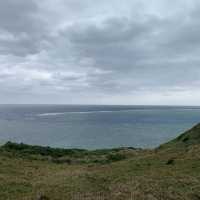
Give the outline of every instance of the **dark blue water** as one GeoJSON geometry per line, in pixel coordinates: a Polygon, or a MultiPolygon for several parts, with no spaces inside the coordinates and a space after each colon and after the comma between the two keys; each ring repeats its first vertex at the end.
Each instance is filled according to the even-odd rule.
{"type": "Polygon", "coordinates": [[[200,107],[172,107],[150,106],[88,106],[54,105],[0,105],[0,144],[9,141],[22,142],[30,144],[43,145],[48,145],[54,147],[63,147],[72,148],[72,147],[93,149],[102,148],[107,148],[123,146],[143,147],[147,148],[156,146],[173,138],[200,121],[200,107]]]}

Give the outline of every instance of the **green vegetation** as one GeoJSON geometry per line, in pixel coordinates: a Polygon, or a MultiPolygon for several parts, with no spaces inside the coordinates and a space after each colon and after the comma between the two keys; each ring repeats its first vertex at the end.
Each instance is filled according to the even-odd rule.
{"type": "Polygon", "coordinates": [[[76,164],[81,163],[79,164],[88,163],[96,163],[103,164],[126,159],[133,156],[132,151],[133,149],[135,153],[142,150],[138,149],[135,149],[131,147],[123,148],[106,149],[96,150],[91,151],[82,149],[66,149],[56,148],[37,146],[29,145],[21,143],[20,144],[11,142],[7,142],[7,143],[3,145],[0,149],[1,154],[10,157],[22,158],[32,160],[46,160],[57,163],[61,163],[76,164]]]}
{"type": "Polygon", "coordinates": [[[158,148],[150,150],[146,150],[130,148],[122,148],[90,151],[78,149],[64,149],[26,145],[8,142],[0,148],[0,200],[71,200],[132,200],[191,200],[196,200],[200,199],[200,125],[198,125],[171,141],[162,145],[158,148]]]}
{"type": "Polygon", "coordinates": [[[165,144],[160,146],[160,148],[164,148],[168,147],[172,148],[176,147],[177,148],[187,148],[192,145],[196,145],[200,144],[200,124],[199,124],[195,126],[191,129],[182,134],[173,140],[165,144]]]}

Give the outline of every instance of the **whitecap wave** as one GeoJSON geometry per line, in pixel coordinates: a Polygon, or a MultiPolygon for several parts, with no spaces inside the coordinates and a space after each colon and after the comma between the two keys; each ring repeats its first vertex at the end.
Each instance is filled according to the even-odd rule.
{"type": "Polygon", "coordinates": [[[61,115],[70,114],[85,114],[100,113],[107,113],[120,112],[124,112],[135,111],[133,110],[113,110],[111,111],[107,110],[103,110],[101,111],[73,111],[69,112],[71,111],[67,112],[57,112],[47,113],[43,113],[37,114],[38,117],[53,116],[61,115]]]}
{"type": "Polygon", "coordinates": [[[36,115],[40,117],[51,116],[62,115],[66,114],[66,112],[62,112],[58,113],[59,112],[55,113],[44,113],[38,114],[36,115]]]}

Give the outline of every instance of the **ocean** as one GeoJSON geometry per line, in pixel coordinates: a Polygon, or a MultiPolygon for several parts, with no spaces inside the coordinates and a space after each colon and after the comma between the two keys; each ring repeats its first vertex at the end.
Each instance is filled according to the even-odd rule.
{"type": "Polygon", "coordinates": [[[83,105],[0,105],[0,145],[7,141],[20,142],[31,144],[55,147],[92,149],[120,147],[153,148],[177,136],[184,131],[190,128],[197,123],[200,122],[200,107],[183,107],[161,106],[137,106],[83,105]]]}

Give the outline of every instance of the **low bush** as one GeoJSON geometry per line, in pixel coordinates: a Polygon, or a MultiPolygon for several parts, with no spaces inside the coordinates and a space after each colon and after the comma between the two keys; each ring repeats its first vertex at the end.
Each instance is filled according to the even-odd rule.
{"type": "Polygon", "coordinates": [[[109,154],[106,156],[107,160],[112,162],[119,161],[126,159],[126,156],[124,154],[116,153],[113,153],[109,154]]]}

